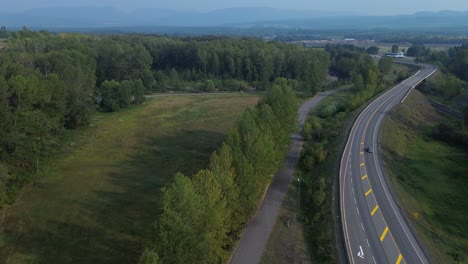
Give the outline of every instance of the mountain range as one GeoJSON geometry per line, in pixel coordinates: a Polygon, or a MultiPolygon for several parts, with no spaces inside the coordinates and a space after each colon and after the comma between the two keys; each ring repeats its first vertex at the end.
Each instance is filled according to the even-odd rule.
{"type": "Polygon", "coordinates": [[[163,9],[138,9],[128,12],[109,7],[80,7],[78,8],[42,8],[13,13],[9,13],[0,11],[0,25],[10,28],[18,28],[24,26],[35,28],[108,28],[146,26],[171,27],[220,27],[243,28],[292,28],[315,29],[366,29],[375,28],[398,29],[410,28],[414,29],[435,28],[468,28],[468,11],[456,11],[422,12],[409,15],[367,16],[354,13],[335,12],[284,10],[272,8],[258,7],[220,9],[208,12],[182,11],[163,9]]]}

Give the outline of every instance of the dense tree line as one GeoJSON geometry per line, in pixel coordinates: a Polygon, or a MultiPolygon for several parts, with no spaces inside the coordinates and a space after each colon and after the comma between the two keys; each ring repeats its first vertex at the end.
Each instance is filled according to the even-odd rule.
{"type": "Polygon", "coordinates": [[[246,111],[231,130],[226,141],[218,151],[212,155],[208,169],[199,172],[191,178],[180,174],[176,175],[173,184],[163,190],[162,213],[154,227],[154,242],[142,255],[139,263],[225,263],[244,225],[255,212],[259,201],[266,187],[279,167],[287,150],[290,134],[295,127],[295,119],[297,111],[297,104],[295,96],[286,80],[280,78],[255,108],[246,111]]]}
{"type": "Polygon", "coordinates": [[[409,56],[416,57],[417,60],[421,62],[430,62],[440,66],[443,71],[448,72],[454,75],[461,80],[468,81],[468,44],[466,44],[448,49],[448,51],[440,50],[434,50],[424,46],[423,44],[414,44],[408,49],[407,54],[409,56]]]}
{"type": "Polygon", "coordinates": [[[144,98],[140,79],[135,78],[121,83],[111,82],[119,85],[117,96],[103,85],[96,89],[97,62],[96,55],[96,49],[91,42],[100,39],[95,37],[75,34],[52,35],[45,31],[35,32],[26,29],[13,33],[8,43],[8,48],[0,54],[0,178],[0,206],[12,202],[20,187],[32,179],[40,169],[41,161],[56,153],[63,139],[63,132],[67,129],[73,129],[88,124],[92,113],[96,108],[96,98],[101,98],[102,110],[113,111],[134,104],[140,103],[144,98]],[[113,100],[118,100],[118,104],[111,103],[111,108],[106,103],[113,100]]]}
{"type": "Polygon", "coordinates": [[[444,65],[446,65],[449,70],[456,76],[461,79],[465,81],[468,81],[468,44],[467,44],[462,45],[462,46],[449,49],[447,58],[445,61],[444,65]]]}
{"type": "Polygon", "coordinates": [[[447,105],[455,110],[463,113],[464,119],[460,122],[445,122],[441,123],[432,130],[428,135],[454,146],[461,147],[466,151],[468,144],[468,133],[467,129],[468,119],[468,103],[466,99],[466,94],[468,90],[468,44],[451,48],[447,51],[439,51],[424,47],[424,45],[417,45],[417,44],[408,49],[409,54],[414,56],[420,61],[429,62],[436,65],[440,68],[441,73],[431,80],[424,82],[418,86],[418,89],[425,93],[441,99],[442,103],[447,105]]]}
{"type": "Polygon", "coordinates": [[[372,46],[370,48],[369,46],[366,50],[367,54],[374,55],[378,55],[380,49],[378,48],[380,47],[372,46]]]}
{"type": "MultiPolygon", "coordinates": [[[[348,108],[352,110],[359,106],[384,88],[379,70],[379,68],[373,60],[367,53],[365,48],[363,48],[351,45],[327,45],[325,49],[330,53],[331,62],[330,65],[330,71],[335,74],[341,79],[346,81],[352,83],[352,89],[354,93],[353,99],[349,101],[349,105],[348,108]]],[[[386,65],[380,70],[386,70],[387,65],[391,63],[385,60],[379,64],[386,65]]]]}
{"type": "Polygon", "coordinates": [[[181,88],[184,82],[211,79],[217,81],[217,87],[223,90],[222,83],[216,80],[241,80],[251,83],[255,86],[260,86],[264,82],[270,83],[277,78],[282,77],[299,81],[303,89],[308,90],[318,86],[324,79],[328,70],[328,56],[324,51],[303,48],[295,45],[287,45],[274,42],[267,43],[252,39],[241,39],[219,38],[212,40],[187,39],[183,41],[171,39],[163,41],[157,41],[152,38],[147,38],[144,44],[153,57],[152,67],[156,72],[161,90],[168,87],[181,88]]]}
{"type": "Polygon", "coordinates": [[[12,202],[19,188],[31,179],[40,168],[41,161],[54,154],[61,142],[63,133],[66,129],[74,129],[88,124],[93,111],[116,111],[143,102],[145,93],[170,89],[183,89],[195,91],[212,91],[216,89],[241,90],[254,86],[266,90],[277,76],[292,79],[296,87],[313,92],[326,77],[329,61],[328,54],[324,51],[308,49],[299,46],[265,42],[260,40],[217,37],[177,38],[135,35],[115,35],[101,36],[66,33],[52,34],[46,31],[32,31],[25,29],[12,33],[7,43],[8,48],[0,53],[0,193],[0,205],[12,202]]]}
{"type": "Polygon", "coordinates": [[[424,62],[428,62],[438,66],[442,74],[438,75],[434,81],[424,83],[418,87],[423,92],[442,97],[447,101],[451,101],[468,88],[468,45],[464,45],[457,47],[450,48],[448,51],[430,49],[421,44],[413,44],[408,50],[407,55],[416,57],[417,61],[424,62]]]}

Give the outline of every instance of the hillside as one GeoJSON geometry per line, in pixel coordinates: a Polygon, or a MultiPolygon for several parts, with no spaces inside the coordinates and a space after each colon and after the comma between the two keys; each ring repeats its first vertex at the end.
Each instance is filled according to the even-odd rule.
{"type": "Polygon", "coordinates": [[[468,241],[466,221],[468,196],[465,187],[468,183],[467,178],[463,177],[468,170],[468,155],[462,148],[450,145],[433,137],[435,126],[447,118],[438,114],[428,101],[425,96],[418,91],[413,91],[404,103],[392,110],[384,121],[382,131],[382,143],[383,159],[388,169],[389,177],[403,212],[415,228],[421,239],[434,263],[467,263],[468,259],[467,251],[468,241]]]}

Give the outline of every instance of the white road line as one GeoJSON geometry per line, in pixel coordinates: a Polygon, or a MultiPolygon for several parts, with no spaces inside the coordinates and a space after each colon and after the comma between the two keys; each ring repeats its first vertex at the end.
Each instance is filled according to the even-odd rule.
{"type": "Polygon", "coordinates": [[[358,214],[359,216],[360,214],[359,209],[360,208],[356,207],[358,214]]]}
{"type": "Polygon", "coordinates": [[[374,264],[376,264],[376,262],[374,256],[372,256],[374,264]]]}
{"type": "Polygon", "coordinates": [[[362,222],[361,223],[361,227],[364,232],[364,228],[362,222]]]}
{"type": "Polygon", "coordinates": [[[366,237],[366,241],[368,245],[369,248],[370,246],[370,244],[367,238],[366,237]]]}
{"type": "MultiPolygon", "coordinates": [[[[394,201],[390,199],[390,197],[387,192],[386,185],[384,186],[382,178],[382,174],[377,155],[378,150],[373,153],[374,159],[376,165],[380,183],[382,186],[385,194],[397,219],[399,222],[410,243],[418,256],[420,260],[424,263],[418,251],[411,240],[411,239],[406,231],[406,229],[403,225],[400,219],[400,215],[397,214],[395,209],[393,205],[394,201]]],[[[373,144],[377,144],[377,136],[376,136],[378,129],[385,114],[388,110],[392,104],[397,99],[400,94],[398,91],[394,94],[384,101],[382,104],[389,102],[389,105],[386,106],[383,111],[378,112],[381,112],[379,117],[377,120],[377,124],[374,128],[372,142],[373,144]]],[[[366,133],[367,128],[370,121],[376,113],[377,111],[374,111],[371,116],[368,120],[367,124],[365,127],[363,132],[366,133]]],[[[430,75],[437,70],[434,70],[430,75]]],[[[378,98],[375,102],[381,98],[378,98]]],[[[407,81],[408,79],[404,80],[407,81]]],[[[374,261],[375,263],[375,258],[374,261]]]]}
{"type": "Polygon", "coordinates": [[[353,187],[352,190],[353,194],[355,194],[354,189],[353,187]]]}
{"type": "MultiPolygon", "coordinates": [[[[393,203],[395,203],[393,199],[389,194],[386,187],[388,187],[384,183],[383,177],[380,165],[380,161],[377,155],[378,150],[373,153],[373,154],[379,180],[385,195],[394,213],[394,214],[403,230],[419,259],[423,264],[424,262],[418,251],[413,243],[402,222],[400,218],[400,215],[397,214],[397,211],[394,206],[393,203]]],[[[372,143],[377,144],[377,138],[378,138],[377,134],[382,122],[383,118],[390,107],[391,105],[390,103],[384,110],[378,118],[376,126],[374,127],[372,143]]]]}
{"type": "Polygon", "coordinates": [[[356,198],[354,197],[353,196],[355,204],[357,205],[356,198]]]}

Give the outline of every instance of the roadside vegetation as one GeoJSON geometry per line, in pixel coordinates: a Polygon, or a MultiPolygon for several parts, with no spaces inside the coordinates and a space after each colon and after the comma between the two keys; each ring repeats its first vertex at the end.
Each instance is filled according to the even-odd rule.
{"type": "Polygon", "coordinates": [[[295,263],[299,263],[303,264],[312,263],[306,238],[304,232],[304,224],[298,219],[299,215],[298,206],[299,208],[299,185],[295,177],[291,183],[282,205],[279,210],[277,218],[271,234],[262,256],[260,264],[295,263]]]}
{"type": "Polygon", "coordinates": [[[338,93],[324,100],[316,110],[310,116],[303,129],[303,135],[306,140],[301,158],[298,165],[304,190],[301,194],[301,215],[309,245],[312,260],[321,263],[336,263],[338,259],[334,214],[333,209],[335,205],[333,198],[338,175],[339,162],[349,126],[363,104],[384,90],[391,87],[396,83],[409,76],[414,70],[405,66],[393,64],[393,61],[385,59],[376,64],[372,61],[363,48],[351,48],[344,46],[332,52],[332,69],[338,67],[341,78],[351,78],[352,86],[349,90],[338,93]]]}
{"type": "Polygon", "coordinates": [[[177,171],[190,176],[208,166],[210,154],[226,139],[229,129],[246,108],[254,106],[260,97],[247,95],[211,96],[192,96],[160,97],[149,100],[140,106],[115,113],[97,113],[92,116],[90,126],[67,132],[67,139],[55,157],[44,164],[39,177],[27,188],[14,205],[4,207],[1,212],[0,263],[136,263],[147,241],[151,239],[151,225],[161,212],[161,188],[171,183],[177,171]]]}
{"type": "Polygon", "coordinates": [[[172,184],[163,190],[161,214],[154,226],[153,241],[141,256],[140,263],[226,263],[245,225],[256,211],[259,202],[274,174],[282,163],[290,142],[290,135],[295,128],[298,103],[295,95],[285,79],[278,79],[273,87],[259,102],[256,107],[246,111],[231,130],[224,144],[211,157],[208,169],[199,170],[192,178],[178,172],[172,184]]]}
{"type": "Polygon", "coordinates": [[[466,141],[468,133],[461,129],[461,120],[456,120],[438,113],[421,93],[414,90],[403,104],[398,106],[390,112],[389,117],[384,120],[382,131],[382,143],[383,157],[388,170],[391,181],[406,216],[416,228],[429,254],[436,263],[468,263],[467,251],[468,247],[468,241],[466,221],[468,197],[466,190],[467,183],[466,173],[468,169],[468,157],[466,141]],[[457,134],[464,142],[453,140],[453,134],[457,134]]]}
{"type": "Polygon", "coordinates": [[[391,59],[375,63],[366,53],[366,49],[347,45],[345,46],[328,46],[327,50],[332,54],[331,71],[337,73],[340,78],[334,85],[343,85],[344,90],[325,98],[310,115],[303,129],[303,135],[305,142],[297,170],[296,176],[301,178],[301,199],[298,203],[298,184],[296,178],[291,185],[262,259],[262,263],[301,263],[305,262],[330,263],[336,263],[338,259],[335,225],[333,214],[334,200],[334,188],[338,175],[339,162],[350,124],[361,108],[363,104],[380,92],[407,77],[416,70],[412,67],[393,63],[391,59]],[[303,233],[296,231],[303,228],[303,233]],[[300,210],[296,211],[299,203],[300,210]],[[306,251],[309,256],[304,256],[306,251]]]}
{"type": "Polygon", "coordinates": [[[438,66],[440,71],[418,86],[418,91],[412,92],[407,101],[393,110],[383,124],[382,134],[384,159],[389,169],[389,175],[404,211],[417,230],[431,257],[438,263],[468,263],[468,241],[465,217],[468,213],[466,205],[468,201],[466,190],[467,181],[465,175],[468,170],[468,129],[468,78],[466,74],[468,50],[468,45],[452,48],[447,51],[433,50],[417,43],[408,49],[408,54],[415,56],[418,61],[429,62],[438,66]],[[428,99],[448,107],[449,111],[436,111],[428,99]],[[455,118],[451,112],[458,112],[463,118],[455,118]]]}

